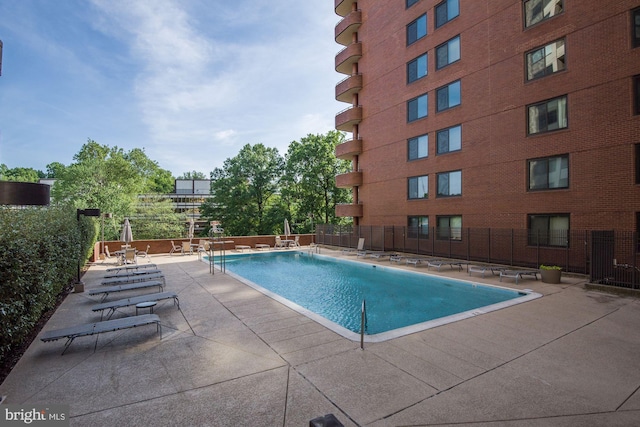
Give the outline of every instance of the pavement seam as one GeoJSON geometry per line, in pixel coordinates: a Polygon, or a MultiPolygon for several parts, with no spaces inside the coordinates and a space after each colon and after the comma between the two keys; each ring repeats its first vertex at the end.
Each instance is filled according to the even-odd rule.
{"type": "Polygon", "coordinates": [[[534,348],[511,359],[464,380],[458,383],[439,391],[438,392],[423,399],[387,415],[374,421],[385,420],[406,410],[424,402],[429,399],[452,390],[457,387],[470,381],[478,378],[488,373],[492,372],[513,362],[524,357],[549,345],[578,331],[603,319],[620,310],[619,307],[611,311],[557,337],[534,348]]]}
{"type": "MultiPolygon", "coordinates": [[[[489,425],[497,423],[501,424],[506,422],[521,421],[548,420],[559,419],[573,417],[600,415],[614,414],[619,411],[593,411],[595,412],[578,413],[572,414],[553,415],[537,417],[514,418],[508,419],[499,419],[495,420],[473,421],[451,422],[422,424],[402,424],[396,427],[411,427],[434,426],[447,426],[470,425],[489,425]]],[[[620,411],[621,412],[625,412],[632,413],[636,412],[640,413],[640,410],[634,409],[635,410],[620,411]]]]}

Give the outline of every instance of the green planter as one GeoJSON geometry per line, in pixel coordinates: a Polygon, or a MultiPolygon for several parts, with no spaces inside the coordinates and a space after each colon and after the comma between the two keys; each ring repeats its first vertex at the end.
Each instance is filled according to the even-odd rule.
{"type": "Polygon", "coordinates": [[[541,265],[540,268],[541,279],[543,283],[557,284],[561,283],[561,274],[562,272],[560,267],[554,266],[547,266],[541,265]]]}

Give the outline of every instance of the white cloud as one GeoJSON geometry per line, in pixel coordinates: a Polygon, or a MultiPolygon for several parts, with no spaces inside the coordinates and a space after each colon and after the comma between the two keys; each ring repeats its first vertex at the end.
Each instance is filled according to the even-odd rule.
{"type": "MultiPolygon", "coordinates": [[[[283,154],[291,141],[313,133],[325,133],[333,128],[334,114],[346,106],[333,99],[335,83],[341,78],[333,69],[334,56],[340,47],[333,41],[333,27],[338,20],[330,1],[294,2],[287,0],[191,0],[187,2],[176,0],[132,1],[124,0],[92,0],[89,7],[80,8],[72,18],[82,20],[76,31],[92,31],[91,38],[78,38],[75,45],[60,44],[56,47],[70,64],[82,63],[80,52],[89,53],[91,60],[81,75],[93,75],[94,87],[77,89],[80,95],[93,98],[85,110],[70,110],[69,115],[82,116],[82,126],[72,130],[83,134],[77,148],[90,137],[102,143],[127,149],[144,146],[147,154],[176,175],[193,170],[207,173],[237,153],[243,145],[260,143],[277,148],[283,154]]],[[[33,31],[34,45],[47,37],[38,31],[37,19],[29,28],[33,31]]],[[[32,13],[38,14],[38,3],[32,2],[32,13]]],[[[51,159],[68,164],[70,159],[51,159]]]]}

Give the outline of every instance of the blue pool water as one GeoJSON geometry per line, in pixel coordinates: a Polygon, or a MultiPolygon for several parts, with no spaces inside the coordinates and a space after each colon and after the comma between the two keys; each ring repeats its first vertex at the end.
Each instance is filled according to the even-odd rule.
{"type": "Polygon", "coordinates": [[[438,319],[447,318],[465,313],[465,318],[488,310],[472,311],[489,306],[500,308],[500,304],[532,296],[528,292],[489,286],[432,275],[412,272],[379,264],[375,265],[298,252],[287,251],[228,256],[226,260],[226,269],[250,285],[272,296],[277,296],[302,308],[304,313],[310,312],[339,326],[352,333],[360,334],[362,301],[366,299],[366,334],[370,336],[409,327],[438,319]]]}

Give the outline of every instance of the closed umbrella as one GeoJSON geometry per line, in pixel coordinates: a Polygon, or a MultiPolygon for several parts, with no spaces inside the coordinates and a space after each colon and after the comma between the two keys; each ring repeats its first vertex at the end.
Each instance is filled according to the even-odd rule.
{"type": "Polygon", "coordinates": [[[129,218],[125,218],[121,233],[120,240],[121,241],[128,245],[129,244],[133,241],[132,231],[130,223],[128,219],[129,218]]]}
{"type": "Polygon", "coordinates": [[[288,220],[286,218],[284,221],[284,229],[285,239],[289,240],[288,239],[288,237],[291,233],[291,232],[288,220]]]}
{"type": "Polygon", "coordinates": [[[195,226],[193,218],[191,218],[189,223],[188,236],[189,240],[193,239],[195,226]]]}

